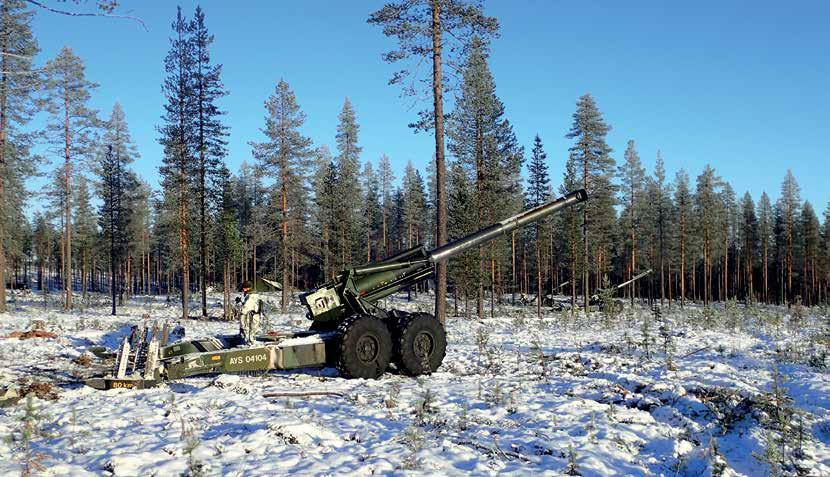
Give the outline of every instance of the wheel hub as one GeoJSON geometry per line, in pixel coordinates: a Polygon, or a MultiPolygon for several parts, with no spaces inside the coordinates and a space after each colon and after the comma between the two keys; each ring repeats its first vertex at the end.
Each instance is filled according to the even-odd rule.
{"type": "Polygon", "coordinates": [[[416,335],[413,341],[413,347],[415,355],[421,358],[431,356],[435,347],[434,342],[434,338],[430,333],[423,331],[416,335]]]}
{"type": "Polygon", "coordinates": [[[375,361],[377,358],[379,350],[379,344],[377,339],[373,336],[369,335],[365,335],[358,340],[357,347],[357,355],[359,360],[364,363],[369,363],[375,361]]]}

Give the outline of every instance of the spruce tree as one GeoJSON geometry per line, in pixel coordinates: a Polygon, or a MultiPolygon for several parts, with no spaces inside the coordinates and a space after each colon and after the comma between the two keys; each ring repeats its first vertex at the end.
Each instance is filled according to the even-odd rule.
{"type": "Polygon", "coordinates": [[[526,201],[527,207],[533,208],[541,205],[548,201],[550,193],[550,181],[547,162],[547,157],[541,139],[537,133],[534,139],[534,143],[530,160],[527,165],[528,173],[528,184],[526,194],[526,201]]]}
{"type": "Polygon", "coordinates": [[[828,292],[830,292],[830,203],[829,201],[823,215],[824,221],[822,234],[821,261],[823,273],[820,280],[824,283],[819,289],[818,303],[822,304],[830,304],[830,300],[828,300],[828,292]]]}
{"type": "Polygon", "coordinates": [[[13,226],[14,212],[23,210],[22,203],[26,196],[23,184],[26,178],[34,173],[29,156],[30,135],[21,129],[30,121],[35,109],[33,95],[39,84],[39,76],[33,68],[33,59],[39,51],[38,45],[32,33],[31,26],[33,12],[27,9],[27,3],[22,0],[4,0],[0,9],[0,313],[6,311],[6,266],[7,251],[11,249],[16,241],[13,226]]]}
{"type": "Polygon", "coordinates": [[[95,248],[98,240],[97,219],[92,208],[90,193],[86,177],[82,175],[78,175],[75,181],[74,190],[74,201],[76,205],[74,213],[74,220],[76,235],[76,246],[80,254],[81,270],[81,287],[83,298],[87,298],[88,287],[90,275],[90,266],[95,252],[95,248]]]}
{"type": "MultiPolygon", "coordinates": [[[[477,36],[486,40],[496,35],[499,27],[496,18],[486,16],[480,3],[461,0],[400,0],[396,3],[389,3],[369,16],[368,23],[383,27],[384,36],[397,38],[397,48],[384,54],[383,59],[391,64],[413,59],[417,65],[422,59],[431,57],[432,67],[430,94],[433,101],[430,110],[420,113],[421,120],[414,124],[416,129],[433,130],[435,142],[435,198],[436,218],[435,246],[441,246],[447,242],[447,205],[445,185],[446,170],[444,140],[444,93],[450,85],[443,72],[445,65],[456,63],[459,55],[466,51],[473,37],[477,36]]],[[[447,280],[447,263],[443,261],[436,266],[435,316],[443,323],[445,319],[447,280]]],[[[405,94],[414,96],[420,93],[413,85],[421,84],[417,77],[418,67],[413,67],[395,72],[389,83],[401,85],[405,94]]]]}
{"type": "MultiPolygon", "coordinates": [[[[527,208],[535,208],[547,202],[550,198],[551,187],[547,162],[547,157],[541,139],[537,133],[534,139],[534,143],[528,165],[528,184],[525,201],[527,208]]],[[[542,297],[543,293],[542,287],[543,263],[543,254],[544,242],[543,231],[550,232],[548,219],[541,223],[537,222],[527,236],[528,240],[534,244],[535,259],[534,264],[536,280],[536,295],[537,315],[541,316],[542,297]]]]}
{"type": "Polygon", "coordinates": [[[658,149],[655,164],[654,177],[647,180],[646,208],[649,218],[651,232],[650,245],[650,251],[656,247],[654,265],[660,270],[659,281],[661,306],[666,296],[667,289],[666,276],[666,255],[669,244],[669,221],[671,220],[672,208],[671,196],[672,192],[671,185],[666,183],[665,165],[660,151],[658,149]]]}
{"type": "MultiPolygon", "coordinates": [[[[477,208],[477,226],[481,228],[519,210],[523,205],[519,176],[523,160],[523,151],[518,145],[510,123],[505,117],[505,107],[497,96],[495,83],[487,62],[489,53],[484,43],[474,37],[469,55],[465,63],[460,96],[449,119],[448,132],[450,139],[448,148],[455,158],[463,163],[468,170],[474,171],[475,181],[475,200],[477,208]]],[[[482,272],[489,267],[489,281],[491,296],[491,314],[496,295],[496,269],[505,257],[506,244],[498,240],[479,247],[482,260],[482,272]]],[[[479,314],[483,314],[483,295],[484,283],[481,283],[478,300],[479,314]]]]}
{"type": "Polygon", "coordinates": [[[392,169],[389,157],[384,154],[380,159],[378,171],[378,182],[381,205],[381,238],[380,242],[381,250],[381,257],[390,256],[389,224],[392,208],[392,195],[395,179],[392,169]]]}
{"type": "Polygon", "coordinates": [[[126,199],[127,173],[125,166],[125,157],[117,155],[114,145],[105,145],[106,149],[101,158],[99,168],[99,190],[98,194],[101,199],[101,205],[99,209],[99,223],[103,232],[103,238],[107,245],[107,250],[110,272],[111,314],[116,316],[116,299],[119,280],[117,271],[126,249],[128,239],[127,230],[129,213],[126,199]]]}
{"type": "Polygon", "coordinates": [[[788,169],[781,187],[781,195],[780,200],[784,231],[783,230],[786,250],[784,258],[784,267],[786,275],[785,297],[790,303],[794,297],[793,290],[794,247],[796,240],[796,234],[797,220],[800,210],[800,188],[791,170],[788,169]]]}
{"type": "Polygon", "coordinates": [[[770,303],[769,290],[769,260],[773,231],[773,212],[770,200],[766,192],[763,192],[760,199],[757,207],[759,216],[759,226],[760,248],[762,267],[763,299],[765,303],[770,303]]]}
{"type": "Polygon", "coordinates": [[[149,184],[143,180],[133,171],[129,171],[126,197],[129,213],[128,217],[126,266],[127,286],[125,290],[128,297],[142,292],[142,285],[146,285],[147,265],[147,256],[150,250],[150,239],[148,233],[151,226],[151,202],[152,190],[149,184]]]}
{"type": "Polygon", "coordinates": [[[614,209],[615,201],[614,196],[616,188],[612,182],[615,169],[615,160],[609,155],[612,151],[604,139],[611,128],[605,122],[593,97],[589,94],[584,94],[578,101],[571,128],[566,137],[576,141],[569,149],[571,155],[569,159],[574,162],[574,169],[580,176],[580,184],[587,192],[590,200],[581,207],[583,220],[582,283],[585,310],[588,311],[588,300],[590,289],[589,277],[592,264],[598,284],[611,264],[611,235],[616,215],[614,209]]]}
{"type": "Polygon", "coordinates": [[[224,165],[219,168],[219,176],[221,195],[218,206],[219,216],[214,232],[214,242],[216,246],[216,262],[221,265],[223,285],[223,312],[225,320],[231,318],[231,304],[230,300],[232,276],[234,272],[234,264],[239,262],[242,258],[243,249],[239,223],[236,212],[237,204],[234,195],[233,181],[229,170],[224,165]]]}
{"type": "Polygon", "coordinates": [[[424,238],[426,218],[426,194],[424,188],[424,182],[419,171],[415,169],[411,162],[407,162],[402,180],[402,184],[404,203],[404,218],[406,230],[405,247],[410,248],[422,243],[424,238]]]}
{"type": "Polygon", "coordinates": [[[297,103],[295,95],[286,81],[280,80],[273,93],[266,102],[265,127],[261,130],[268,140],[262,143],[252,143],[254,156],[267,173],[273,177],[275,189],[278,195],[278,202],[280,239],[279,249],[282,290],[281,310],[284,314],[288,308],[291,283],[292,255],[296,253],[299,247],[298,237],[302,235],[299,231],[305,226],[304,210],[298,206],[307,193],[307,176],[312,154],[310,139],[302,135],[300,130],[305,122],[305,115],[297,103]]]}
{"type": "MultiPolygon", "coordinates": [[[[81,166],[83,161],[91,160],[95,149],[93,135],[98,125],[97,112],[87,106],[92,92],[98,85],[86,79],[82,60],[74,54],[69,47],[64,47],[55,59],[49,61],[45,68],[48,73],[47,86],[47,107],[49,114],[46,130],[50,142],[63,161],[62,169],[65,189],[70,190],[75,166],[81,166]]],[[[63,242],[64,252],[63,272],[64,309],[72,309],[72,244],[73,220],[71,195],[66,195],[63,207],[63,242]]]]}
{"type": "MultiPolygon", "coordinates": [[[[627,231],[627,240],[626,279],[630,279],[634,274],[638,273],[637,259],[638,245],[637,231],[640,227],[645,191],[645,172],[633,140],[629,140],[624,155],[624,163],[619,167],[621,202],[624,206],[623,217],[622,221],[627,231]]],[[[634,301],[636,283],[631,283],[629,287],[629,293],[632,305],[634,301]]]]}
{"type": "MultiPolygon", "coordinates": [[[[570,284],[571,309],[576,311],[577,277],[584,277],[587,273],[587,263],[582,254],[583,250],[580,246],[580,242],[584,243],[584,212],[572,207],[564,210],[561,215],[562,227],[557,230],[557,241],[566,244],[562,259],[567,261],[570,272],[569,280],[570,284]]],[[[582,183],[578,169],[579,165],[575,153],[571,152],[565,166],[562,185],[560,187],[560,194],[566,194],[579,188],[582,183]]]]}
{"type": "Polygon", "coordinates": [[[722,286],[723,292],[721,300],[726,301],[731,298],[732,282],[730,278],[730,257],[734,255],[730,252],[735,249],[735,244],[737,235],[736,231],[739,223],[739,211],[737,203],[736,195],[732,186],[728,181],[723,181],[721,194],[722,209],[723,213],[721,219],[722,226],[720,229],[723,242],[722,248],[723,252],[722,286]]]}
{"type": "Polygon", "coordinates": [[[379,193],[379,180],[373,169],[371,161],[365,163],[361,179],[364,193],[363,197],[363,215],[365,227],[366,261],[367,263],[372,261],[374,252],[375,259],[380,259],[378,240],[378,231],[380,227],[381,207],[379,193]]]}
{"type": "Polygon", "coordinates": [[[220,119],[224,113],[217,104],[218,100],[227,94],[221,80],[222,65],[212,63],[209,50],[214,40],[213,35],[209,33],[205,24],[205,16],[201,7],[197,6],[194,16],[189,27],[192,56],[192,61],[194,141],[197,157],[197,180],[195,185],[199,206],[199,261],[202,316],[207,317],[207,260],[209,217],[208,203],[211,186],[218,182],[218,176],[223,159],[226,154],[226,144],[227,128],[220,119]]]}
{"type": "Polygon", "coordinates": [[[324,281],[333,277],[332,249],[333,235],[336,218],[335,214],[337,201],[336,194],[337,170],[327,146],[321,146],[314,152],[315,164],[312,184],[314,192],[314,200],[315,210],[313,216],[315,222],[314,226],[319,234],[316,249],[319,256],[319,263],[324,281]]]}
{"type": "Polygon", "coordinates": [[[194,156],[194,148],[193,113],[194,109],[193,92],[193,46],[190,40],[191,26],[184,17],[179,6],[176,19],[172,24],[173,36],[170,40],[170,49],[164,61],[166,76],[161,87],[166,100],[162,117],[163,124],[157,128],[160,135],[159,141],[164,149],[163,164],[160,169],[166,204],[175,210],[178,235],[178,254],[180,262],[182,310],[183,320],[189,317],[190,283],[190,221],[191,211],[189,206],[193,189],[193,176],[198,170],[194,156]]]}
{"type": "Polygon", "coordinates": [[[821,229],[819,221],[814,209],[809,201],[805,201],[801,209],[801,214],[799,221],[800,236],[802,243],[800,248],[802,252],[801,257],[802,264],[801,271],[801,293],[805,306],[812,306],[818,303],[816,291],[819,282],[818,269],[820,256],[821,240],[821,229]]]}
{"type": "Polygon", "coordinates": [[[680,293],[681,307],[685,305],[686,293],[687,258],[688,236],[692,228],[690,222],[693,216],[692,208],[693,206],[693,198],[690,190],[688,174],[682,169],[675,175],[674,212],[674,220],[677,245],[680,288],[680,293]]]}
{"type": "MultiPolygon", "coordinates": [[[[449,197],[449,233],[451,238],[456,239],[477,231],[476,207],[473,183],[468,172],[460,161],[453,161],[450,168],[448,189],[449,197]]],[[[479,254],[477,250],[469,250],[454,259],[454,264],[450,271],[450,279],[454,286],[454,293],[456,300],[456,312],[458,307],[457,301],[459,296],[463,298],[465,304],[464,311],[466,316],[470,317],[469,297],[477,292],[481,271],[479,254]]]]}
{"type": "Polygon", "coordinates": [[[336,263],[338,269],[342,270],[349,266],[355,258],[361,255],[362,231],[361,190],[359,174],[360,170],[360,156],[362,149],[359,145],[359,127],[354,109],[349,99],[346,98],[338,118],[339,122],[337,129],[336,139],[338,154],[335,158],[338,176],[336,192],[337,198],[336,208],[337,220],[335,224],[336,263]]]}
{"type": "Polygon", "coordinates": [[[695,197],[695,217],[697,225],[696,232],[702,240],[703,278],[703,294],[704,304],[708,305],[712,300],[712,282],[713,250],[718,233],[717,229],[719,216],[718,212],[720,199],[717,191],[722,181],[715,173],[715,171],[708,163],[704,170],[697,178],[695,197]]]}
{"type": "Polygon", "coordinates": [[[37,259],[37,266],[36,277],[37,289],[44,293],[48,291],[48,268],[52,253],[52,246],[54,231],[47,215],[40,212],[36,212],[32,220],[34,225],[33,236],[33,250],[37,259]]]}
{"type": "Polygon", "coordinates": [[[742,222],[740,232],[741,250],[745,267],[742,272],[745,278],[746,300],[755,300],[754,267],[759,237],[758,220],[756,214],[754,201],[748,191],[743,197],[741,206],[742,214],[742,222]]]}

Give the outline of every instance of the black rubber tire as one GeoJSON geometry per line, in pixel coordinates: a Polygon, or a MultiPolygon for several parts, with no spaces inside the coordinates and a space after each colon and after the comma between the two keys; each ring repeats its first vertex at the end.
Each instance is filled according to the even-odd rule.
{"type": "Polygon", "coordinates": [[[326,322],[312,321],[308,331],[322,332],[335,331],[338,327],[338,322],[326,322]]]}
{"type": "Polygon", "coordinates": [[[365,315],[357,315],[348,318],[341,322],[338,328],[338,342],[339,346],[336,367],[344,377],[353,378],[375,379],[381,376],[386,370],[390,362],[392,351],[392,342],[391,335],[385,323],[376,317],[365,315]]]}
{"type": "Polygon", "coordinates": [[[395,331],[395,343],[393,357],[393,361],[401,372],[408,375],[415,376],[432,373],[440,367],[446,354],[446,333],[442,324],[433,315],[425,313],[414,313],[399,319],[395,331]]]}

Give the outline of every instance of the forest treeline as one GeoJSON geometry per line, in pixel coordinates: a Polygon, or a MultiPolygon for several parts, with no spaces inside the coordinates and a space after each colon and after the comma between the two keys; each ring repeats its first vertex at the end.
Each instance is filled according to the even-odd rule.
{"type": "Polygon", "coordinates": [[[220,105],[228,92],[222,82],[222,67],[209,55],[213,40],[200,7],[188,18],[180,8],[172,25],[157,135],[164,152],[158,188],[144,181],[130,166],[141,158],[128,130],[127,113],[116,103],[106,115],[89,107],[97,85],[85,76],[83,61],[68,46],[42,65],[37,63],[39,48],[31,27],[33,13],[24,0],[4,0],[0,14],[0,277],[0,312],[6,307],[6,288],[30,287],[45,293],[60,293],[65,307],[95,291],[111,293],[114,313],[117,300],[137,294],[181,295],[184,316],[190,315],[191,294],[198,296],[198,314],[208,316],[208,289],[224,289],[227,314],[230,289],[258,275],[282,282],[284,310],[296,291],[310,288],[350,265],[373,261],[419,244],[434,246],[576,189],[586,188],[590,202],[454,259],[447,274],[449,292],[459,313],[485,315],[494,302],[518,296],[571,295],[573,300],[652,268],[655,273],[623,289],[627,297],[668,302],[740,300],[814,305],[827,302],[830,283],[830,203],[823,213],[823,224],[812,204],[802,200],[796,178],[787,170],[776,197],[741,195],[712,166],[667,177],[659,150],[653,171],[645,169],[633,139],[619,157],[605,142],[610,126],[589,93],[577,99],[571,129],[562,133],[573,142],[568,151],[547,152],[539,135],[527,147],[519,142],[489,67],[489,44],[499,25],[475,1],[429,0],[418,14],[408,17],[388,6],[368,18],[400,40],[401,49],[383,55],[389,63],[426,51],[435,60],[436,38],[425,34],[431,49],[412,44],[407,29],[420,20],[435,30],[438,20],[466,32],[462,48],[454,49],[458,76],[436,81],[435,98],[449,92],[455,98],[447,114],[435,104],[412,126],[441,135],[433,161],[422,173],[410,162],[396,174],[389,157],[366,158],[360,146],[359,106],[343,99],[333,152],[302,133],[306,117],[289,83],[281,79],[264,103],[262,130],[234,132],[249,135],[252,157],[233,172],[226,165],[230,122],[220,105]],[[554,157],[566,157],[564,176],[556,179],[548,172],[554,157]],[[46,126],[37,130],[30,124],[36,115],[44,115],[46,126]],[[439,238],[443,211],[447,235],[439,238]],[[444,130],[449,161],[444,166],[444,130]]]}

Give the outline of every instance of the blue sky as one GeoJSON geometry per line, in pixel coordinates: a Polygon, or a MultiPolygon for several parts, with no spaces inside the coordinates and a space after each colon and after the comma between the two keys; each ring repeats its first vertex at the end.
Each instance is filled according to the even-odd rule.
{"type": "MultiPolygon", "coordinates": [[[[756,200],[765,189],[775,200],[787,168],[792,168],[803,194],[821,214],[830,202],[830,126],[826,118],[830,105],[830,63],[828,59],[830,2],[709,1],[576,2],[538,1],[490,1],[485,9],[501,21],[501,36],[492,46],[491,65],[499,93],[520,141],[529,149],[536,132],[543,138],[555,184],[560,182],[569,143],[565,138],[577,98],[587,92],[593,94],[612,129],[608,139],[619,163],[627,140],[634,139],[645,165],[651,170],[657,149],[662,151],[670,178],[682,166],[694,178],[708,162],[742,195],[747,189],[756,200]]],[[[382,153],[389,155],[399,176],[410,159],[422,172],[433,155],[430,136],[413,133],[407,126],[421,106],[399,98],[399,90],[386,84],[394,67],[383,63],[379,55],[393,44],[376,28],[365,23],[368,14],[382,6],[383,2],[350,2],[203,1],[207,26],[216,36],[212,58],[224,66],[224,81],[231,94],[222,101],[231,134],[227,161],[234,172],[243,160],[251,161],[250,140],[262,140],[263,103],[281,77],[291,84],[307,117],[305,132],[318,145],[334,146],[337,116],[346,95],[353,101],[361,128],[362,159],[376,161],[382,153]]],[[[155,130],[162,108],[163,60],[177,3],[157,0],[122,0],[123,9],[147,22],[149,33],[127,20],[96,18],[68,18],[39,10],[34,27],[42,49],[41,62],[67,44],[86,62],[88,78],[100,84],[92,103],[107,117],[115,100],[121,103],[142,158],[133,167],[155,186],[162,153],[155,130]]],[[[198,2],[180,2],[189,17],[198,2]]]]}

